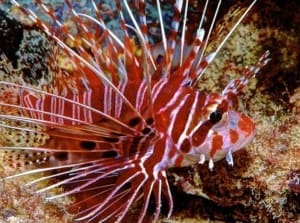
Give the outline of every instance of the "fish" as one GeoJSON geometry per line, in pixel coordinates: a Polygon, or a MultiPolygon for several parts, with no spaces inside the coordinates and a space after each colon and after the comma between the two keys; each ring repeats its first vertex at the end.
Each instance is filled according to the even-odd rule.
{"type": "MultiPolygon", "coordinates": [[[[255,123],[251,118],[237,110],[235,101],[251,79],[255,77],[268,62],[270,53],[266,51],[253,65],[245,67],[239,78],[231,80],[221,93],[199,91],[197,85],[209,65],[214,62],[217,55],[236,28],[257,2],[253,0],[215,50],[208,53],[207,49],[221,2],[217,4],[212,21],[207,32],[203,29],[209,0],[205,2],[202,16],[194,37],[190,44],[185,42],[189,31],[187,23],[189,1],[178,0],[174,1],[170,32],[166,32],[163,16],[161,2],[156,0],[157,16],[161,38],[159,43],[151,43],[145,1],[141,0],[136,1],[118,0],[113,1],[116,8],[122,33],[120,37],[106,25],[104,16],[95,1],[91,0],[93,15],[76,10],[70,0],[64,1],[77,28],[77,32],[70,31],[51,7],[38,0],[34,2],[52,22],[45,21],[32,10],[23,6],[17,0],[12,0],[13,5],[17,8],[54,42],[51,61],[48,66],[53,68],[52,77],[45,83],[35,86],[20,80],[14,81],[1,80],[0,84],[8,93],[17,92],[14,100],[0,100],[1,107],[18,112],[7,113],[1,112],[0,118],[7,122],[0,127],[40,135],[43,139],[39,145],[14,145],[0,146],[1,150],[19,151],[22,155],[17,156],[27,164],[37,164],[35,168],[5,178],[7,180],[39,173],[48,174],[31,181],[26,185],[34,185],[46,181],[53,181],[35,193],[45,193],[62,186],[65,191],[47,196],[46,201],[69,196],[75,196],[77,200],[68,207],[68,211],[75,214],[74,222],[127,222],[134,204],[139,204],[139,210],[134,222],[145,222],[150,217],[151,222],[157,222],[161,214],[162,203],[167,206],[166,218],[172,217],[174,204],[166,173],[168,169],[208,163],[208,169],[213,170],[215,162],[225,158],[230,166],[234,166],[233,153],[241,149],[251,142],[255,134],[255,123]],[[61,66],[59,58],[67,62],[68,66],[61,66]],[[148,210],[150,206],[154,206],[152,213],[148,210]],[[31,124],[39,128],[30,128],[31,124]]],[[[113,16],[113,11],[105,14],[113,16]]],[[[9,158],[12,163],[17,162],[9,158]]]]}

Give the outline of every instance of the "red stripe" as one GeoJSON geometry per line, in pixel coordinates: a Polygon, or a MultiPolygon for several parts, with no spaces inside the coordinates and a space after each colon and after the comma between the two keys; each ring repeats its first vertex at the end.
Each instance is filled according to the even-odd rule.
{"type": "Polygon", "coordinates": [[[208,133],[212,126],[213,126],[211,122],[209,121],[205,121],[195,132],[192,136],[192,142],[193,146],[197,147],[201,145],[206,139],[208,133]]]}

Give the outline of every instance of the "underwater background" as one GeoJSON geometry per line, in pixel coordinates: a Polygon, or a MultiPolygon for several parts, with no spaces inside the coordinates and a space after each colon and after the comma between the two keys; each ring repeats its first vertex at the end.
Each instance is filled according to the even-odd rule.
{"type": "MultiPolygon", "coordinates": [[[[300,2],[296,0],[287,1],[267,0],[258,1],[247,17],[238,27],[199,82],[199,89],[210,92],[220,92],[231,79],[239,76],[244,66],[254,64],[261,54],[268,49],[271,53],[271,61],[245,90],[239,103],[239,107],[256,122],[257,132],[253,142],[244,149],[234,154],[234,167],[229,167],[224,159],[215,163],[214,171],[210,171],[206,165],[197,165],[190,167],[168,170],[168,179],[171,185],[175,206],[174,213],[170,219],[160,218],[161,222],[300,222],[300,76],[299,72],[300,50],[300,2]]],[[[37,86],[48,75],[47,58],[50,48],[47,36],[34,27],[26,17],[5,1],[0,0],[0,52],[6,54],[7,60],[1,57],[0,66],[0,80],[4,80],[10,75],[4,68],[4,63],[8,63],[15,68],[20,66],[24,81],[37,86]]],[[[65,207],[72,202],[72,198],[58,199],[52,202],[45,202],[42,195],[32,195],[36,188],[25,186],[26,181],[31,180],[27,177],[0,182],[0,222],[71,222],[72,217],[66,213],[65,207]]],[[[214,49],[221,41],[224,36],[220,31],[232,25],[236,7],[247,7],[249,1],[231,1],[223,1],[218,21],[211,38],[209,48],[214,49]]],[[[34,145],[41,142],[45,139],[32,136],[0,127],[0,146],[8,143],[34,145]]],[[[0,176],[4,177],[14,173],[20,169],[17,165],[8,165],[8,155],[0,150],[0,176]]],[[[109,17],[112,1],[101,0],[102,10],[107,10],[107,15],[104,19],[110,28],[118,34],[119,20],[109,17]]],[[[63,7],[63,0],[48,1],[66,23],[71,27],[73,22],[67,12],[67,7],[63,7]]],[[[155,22],[156,16],[155,1],[149,1],[148,16],[153,21],[152,42],[160,41],[156,31],[159,27],[155,22]]],[[[190,23],[199,24],[201,1],[190,1],[191,18],[190,23]]],[[[163,8],[166,24],[172,15],[172,0],[166,0],[163,8]]],[[[85,0],[74,3],[74,8],[89,13],[90,9],[90,1],[85,0]]],[[[28,7],[36,8],[32,1],[19,1],[28,7]]],[[[0,108],[2,114],[9,112],[0,108]]],[[[12,160],[17,154],[10,155],[12,160]]],[[[65,58],[62,58],[62,67],[65,58]]]]}

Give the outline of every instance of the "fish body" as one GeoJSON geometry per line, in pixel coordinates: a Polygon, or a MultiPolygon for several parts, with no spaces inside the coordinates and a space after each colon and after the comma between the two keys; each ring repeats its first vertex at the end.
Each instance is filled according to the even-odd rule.
{"type": "MultiPolygon", "coordinates": [[[[2,106],[19,109],[26,114],[26,118],[15,116],[5,117],[9,120],[35,123],[43,127],[42,132],[50,137],[41,147],[1,147],[7,149],[45,152],[44,167],[9,177],[10,178],[33,173],[51,171],[47,178],[39,178],[29,184],[34,184],[47,179],[60,179],[51,185],[39,190],[39,194],[63,185],[66,190],[60,194],[48,197],[49,200],[70,195],[77,197],[76,202],[70,206],[69,210],[76,214],[76,220],[86,222],[123,222],[130,213],[130,209],[136,201],[142,203],[136,222],[143,222],[152,199],[155,205],[152,221],[156,222],[159,217],[163,198],[167,200],[168,208],[167,216],[171,216],[173,208],[173,201],[165,170],[170,168],[187,166],[208,161],[211,170],[215,162],[225,157],[229,165],[233,165],[232,153],[242,148],[253,139],[255,132],[255,122],[236,110],[233,102],[251,78],[255,76],[268,61],[268,51],[262,56],[255,65],[245,68],[240,78],[231,81],[221,93],[207,93],[199,91],[196,86],[197,82],[220,49],[210,53],[205,53],[210,31],[205,38],[201,22],[194,41],[184,49],[186,15],[188,2],[177,0],[174,4],[173,18],[170,33],[166,34],[161,25],[161,48],[150,44],[144,1],[138,1],[138,20],[134,15],[127,1],[114,1],[119,14],[123,37],[118,37],[106,26],[96,3],[92,1],[95,17],[75,11],[70,0],[65,0],[78,27],[78,34],[73,34],[62,24],[55,14],[54,10],[37,0],[37,4],[52,20],[56,27],[54,30],[37,16],[34,12],[23,7],[16,1],[12,1],[24,14],[31,18],[36,25],[52,39],[64,56],[70,61],[71,69],[67,70],[58,66],[51,83],[42,89],[1,80],[0,84],[18,88],[19,104],[1,103],[2,106]],[[134,25],[128,25],[124,17],[125,10],[134,25]],[[90,31],[88,25],[92,23],[98,27],[97,32],[90,31]],[[183,30],[180,35],[179,26],[183,30]],[[67,39],[72,43],[67,44],[67,39]]],[[[163,24],[160,2],[157,1],[159,23],[163,24]]],[[[241,17],[246,15],[254,3],[254,1],[241,17]]]]}

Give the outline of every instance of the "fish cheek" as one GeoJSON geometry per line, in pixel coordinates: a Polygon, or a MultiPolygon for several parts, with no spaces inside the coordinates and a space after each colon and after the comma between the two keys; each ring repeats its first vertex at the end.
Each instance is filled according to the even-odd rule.
{"type": "Polygon", "coordinates": [[[246,137],[248,137],[252,135],[253,133],[254,135],[255,129],[255,123],[248,117],[244,115],[241,115],[241,117],[239,121],[238,122],[238,128],[242,131],[243,131],[246,137]]]}

